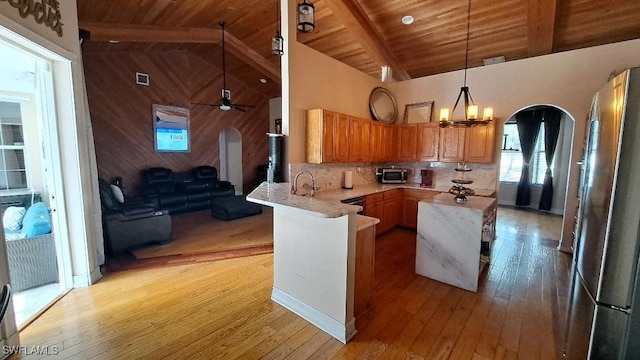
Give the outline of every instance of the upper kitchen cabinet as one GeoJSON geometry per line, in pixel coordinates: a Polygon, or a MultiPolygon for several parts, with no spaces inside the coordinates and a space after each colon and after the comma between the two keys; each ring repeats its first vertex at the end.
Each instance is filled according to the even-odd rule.
{"type": "Polygon", "coordinates": [[[396,158],[400,161],[415,161],[417,158],[417,145],[418,129],[417,124],[407,124],[403,125],[398,125],[396,128],[397,137],[396,138],[398,148],[398,152],[396,158]]]}
{"type": "Polygon", "coordinates": [[[465,128],[459,127],[452,127],[448,128],[439,128],[439,156],[438,160],[442,162],[460,162],[464,161],[465,128]]]}
{"type": "Polygon", "coordinates": [[[348,162],[370,162],[372,158],[371,145],[371,121],[367,119],[350,116],[349,119],[349,145],[348,162]]]}
{"type": "Polygon", "coordinates": [[[438,161],[439,135],[439,123],[420,123],[417,128],[418,132],[417,137],[417,161],[438,161]]]}
{"type": "Polygon", "coordinates": [[[440,128],[439,155],[439,161],[444,162],[493,163],[495,150],[495,126],[493,122],[486,126],[470,127],[462,127],[440,128]]]}
{"type": "Polygon", "coordinates": [[[327,110],[319,109],[314,109],[306,111],[307,129],[306,154],[306,162],[311,163],[316,163],[347,162],[349,150],[349,117],[346,115],[327,110]]]}
{"type": "Polygon", "coordinates": [[[377,121],[370,121],[371,131],[371,157],[372,161],[377,162],[391,161],[394,160],[395,154],[395,145],[394,126],[389,124],[384,123],[377,121]]]}
{"type": "Polygon", "coordinates": [[[494,163],[495,143],[495,126],[494,122],[492,122],[486,126],[482,126],[467,128],[465,132],[465,152],[464,156],[466,161],[470,163],[494,163]]]}
{"type": "Polygon", "coordinates": [[[421,123],[419,124],[412,124],[400,125],[396,127],[397,135],[397,143],[398,151],[395,160],[404,161],[438,161],[438,148],[439,128],[438,123],[421,123]]]}

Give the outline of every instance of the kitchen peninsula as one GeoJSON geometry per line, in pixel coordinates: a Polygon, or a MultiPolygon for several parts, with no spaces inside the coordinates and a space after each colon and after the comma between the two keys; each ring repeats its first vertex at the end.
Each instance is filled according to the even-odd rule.
{"type": "Polygon", "coordinates": [[[373,218],[361,217],[356,213],[363,209],[359,206],[328,202],[311,197],[292,195],[290,183],[275,183],[271,184],[264,182],[247,196],[246,200],[273,207],[274,277],[272,300],[292,311],[345,344],[356,333],[354,311],[356,234],[358,229],[375,225],[380,220],[373,218]]]}
{"type": "MultiPolygon", "coordinates": [[[[318,192],[315,197],[292,195],[290,183],[269,183],[264,182],[246,197],[249,201],[273,207],[274,279],[272,299],[310,322],[345,344],[356,333],[355,320],[359,312],[353,310],[361,301],[356,300],[361,274],[356,268],[360,262],[356,259],[363,254],[356,246],[359,230],[370,228],[380,221],[377,216],[373,217],[357,215],[364,207],[341,203],[353,197],[385,198],[387,194],[394,194],[398,200],[404,199],[406,193],[414,194],[418,191],[428,195],[415,202],[414,222],[424,217],[423,205],[442,197],[454,202],[454,196],[435,188],[423,188],[410,184],[387,185],[377,184],[362,185],[352,190],[337,189],[318,192]]],[[[495,199],[475,196],[481,202],[491,202],[495,204],[495,199]]],[[[492,190],[478,191],[492,196],[492,190]]],[[[431,231],[426,229],[420,233],[431,231]]],[[[371,267],[371,281],[373,271],[371,267]]]]}

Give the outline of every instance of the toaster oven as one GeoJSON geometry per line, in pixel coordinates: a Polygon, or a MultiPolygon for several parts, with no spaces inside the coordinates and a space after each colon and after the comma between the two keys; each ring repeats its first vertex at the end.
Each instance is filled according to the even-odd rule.
{"type": "Polygon", "coordinates": [[[409,174],[409,169],[399,168],[377,168],[376,173],[377,179],[379,183],[397,184],[407,183],[409,174]]]}

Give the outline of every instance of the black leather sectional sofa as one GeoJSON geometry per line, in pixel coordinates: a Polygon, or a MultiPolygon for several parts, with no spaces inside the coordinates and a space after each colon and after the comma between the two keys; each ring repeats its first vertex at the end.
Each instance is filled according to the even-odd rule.
{"type": "Polygon", "coordinates": [[[222,197],[235,196],[234,186],[228,181],[219,181],[216,168],[211,166],[199,166],[187,172],[174,172],[170,169],[159,167],[150,168],[143,171],[141,194],[145,201],[152,204],[157,209],[167,209],[171,215],[200,210],[211,209],[213,202],[222,197]]]}

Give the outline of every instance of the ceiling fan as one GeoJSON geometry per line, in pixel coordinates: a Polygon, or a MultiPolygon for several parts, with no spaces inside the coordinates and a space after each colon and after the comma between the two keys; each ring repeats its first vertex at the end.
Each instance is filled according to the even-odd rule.
{"type": "Polygon", "coordinates": [[[243,104],[235,104],[231,102],[231,92],[226,86],[226,75],[225,52],[225,30],[226,22],[222,21],[218,24],[221,26],[222,36],[222,59],[223,81],[223,87],[220,102],[217,104],[197,103],[193,103],[193,105],[202,105],[213,106],[217,107],[221,110],[226,111],[233,110],[246,111],[245,107],[246,108],[252,108],[255,106],[243,104]]]}

